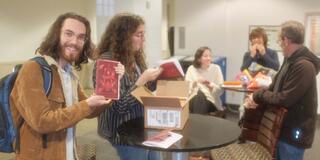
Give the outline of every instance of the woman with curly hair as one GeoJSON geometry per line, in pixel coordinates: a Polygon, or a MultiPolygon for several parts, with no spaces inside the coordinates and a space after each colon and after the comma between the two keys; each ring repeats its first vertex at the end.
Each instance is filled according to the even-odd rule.
{"type": "MultiPolygon", "coordinates": [[[[154,160],[159,159],[160,154],[157,152],[125,145],[125,143],[121,141],[117,130],[121,124],[130,120],[144,117],[144,110],[143,106],[136,98],[131,95],[132,91],[139,86],[145,86],[152,90],[155,85],[154,81],[162,71],[159,69],[147,69],[143,48],[145,28],[144,25],[144,20],[139,16],[127,13],[122,13],[116,15],[112,18],[103,35],[95,53],[96,58],[113,60],[118,61],[123,64],[126,70],[120,82],[120,99],[113,101],[112,105],[101,114],[98,121],[98,134],[109,141],[116,149],[120,158],[125,160],[136,159],[142,160],[147,159],[154,160]]],[[[95,82],[95,73],[92,80],[95,82]]]]}

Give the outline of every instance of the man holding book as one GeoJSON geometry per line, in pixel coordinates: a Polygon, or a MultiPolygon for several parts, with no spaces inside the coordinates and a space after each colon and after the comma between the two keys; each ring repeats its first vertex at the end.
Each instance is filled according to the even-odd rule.
{"type": "Polygon", "coordinates": [[[76,74],[73,67],[79,70],[81,69],[81,64],[88,62],[87,55],[91,54],[92,48],[90,25],[87,19],[74,13],[66,13],[59,16],[53,24],[37,51],[45,60],[49,64],[52,75],[51,90],[47,96],[43,87],[44,82],[40,66],[35,61],[27,61],[22,67],[18,75],[11,93],[10,102],[11,109],[15,125],[20,131],[18,136],[20,141],[16,143],[15,147],[20,146],[19,150],[15,152],[17,160],[41,160],[48,159],[71,160],[77,159],[75,144],[75,124],[85,118],[97,116],[101,111],[105,109],[110,100],[107,100],[102,96],[93,95],[87,98],[81,88],[76,74]]]}

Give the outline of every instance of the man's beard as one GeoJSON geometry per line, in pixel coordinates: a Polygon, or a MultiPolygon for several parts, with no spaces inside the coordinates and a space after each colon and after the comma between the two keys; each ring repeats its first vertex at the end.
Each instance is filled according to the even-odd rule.
{"type": "Polygon", "coordinates": [[[60,55],[61,57],[59,58],[62,58],[68,62],[71,63],[77,61],[82,51],[82,50],[79,46],[65,43],[62,45],[60,45],[60,55]],[[76,50],[74,51],[71,52],[73,53],[66,53],[69,52],[67,48],[70,47],[76,50]],[[77,53],[74,53],[75,52],[77,53]]]}

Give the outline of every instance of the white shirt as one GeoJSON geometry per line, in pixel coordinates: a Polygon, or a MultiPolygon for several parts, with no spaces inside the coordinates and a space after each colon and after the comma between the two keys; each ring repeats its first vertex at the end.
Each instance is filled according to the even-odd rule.
{"type": "Polygon", "coordinates": [[[222,104],[220,98],[220,97],[223,92],[223,91],[220,87],[224,80],[223,81],[223,76],[221,70],[219,66],[215,64],[210,64],[210,66],[206,69],[199,68],[195,68],[193,65],[189,66],[186,75],[185,80],[188,81],[192,82],[196,82],[200,79],[207,80],[211,83],[209,85],[213,87],[212,91],[206,86],[200,83],[196,83],[198,84],[192,88],[191,88],[190,92],[195,92],[199,89],[205,94],[206,98],[214,104],[215,104],[218,110],[223,110],[222,104]]]}
{"type": "MultiPolygon", "coordinates": [[[[73,92],[72,85],[72,66],[69,64],[68,64],[65,69],[61,69],[62,76],[62,80],[66,103],[67,107],[71,107],[73,103],[73,95],[72,90],[73,92]]],[[[74,157],[74,129],[75,128],[71,127],[67,129],[66,148],[66,160],[72,160],[76,159],[74,157]]]]}

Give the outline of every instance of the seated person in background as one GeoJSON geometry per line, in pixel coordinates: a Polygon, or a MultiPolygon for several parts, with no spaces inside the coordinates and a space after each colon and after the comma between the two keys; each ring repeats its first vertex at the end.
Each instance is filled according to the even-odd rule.
{"type": "Polygon", "coordinates": [[[250,43],[251,41],[250,50],[246,52],[243,58],[243,62],[241,67],[241,71],[245,70],[243,69],[248,69],[253,62],[272,69],[277,71],[279,68],[279,61],[278,56],[276,51],[269,48],[267,48],[268,39],[265,30],[259,27],[255,29],[250,33],[249,37],[250,43]]]}
{"type": "MultiPolygon", "coordinates": [[[[213,113],[217,111],[223,111],[224,109],[221,103],[220,96],[223,92],[220,86],[223,82],[223,76],[220,68],[218,65],[211,63],[212,59],[212,55],[211,50],[207,47],[200,47],[196,52],[194,58],[193,65],[188,67],[186,75],[185,80],[191,82],[192,86],[190,92],[197,92],[197,95],[191,99],[190,104],[190,113],[194,113],[205,114],[213,113]]],[[[221,113],[223,112],[218,112],[221,113]]]]}
{"type": "MultiPolygon", "coordinates": [[[[251,44],[249,49],[251,49],[249,51],[244,54],[242,65],[240,69],[242,71],[249,68],[253,63],[256,63],[261,65],[264,67],[270,68],[276,71],[280,70],[279,69],[279,61],[278,56],[276,51],[269,48],[267,48],[268,38],[266,33],[264,29],[259,27],[252,30],[249,36],[249,39],[251,44]]],[[[241,105],[239,108],[239,118],[241,119],[242,116],[244,112],[244,106],[241,105]]]]}

